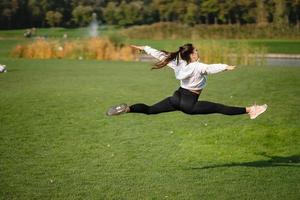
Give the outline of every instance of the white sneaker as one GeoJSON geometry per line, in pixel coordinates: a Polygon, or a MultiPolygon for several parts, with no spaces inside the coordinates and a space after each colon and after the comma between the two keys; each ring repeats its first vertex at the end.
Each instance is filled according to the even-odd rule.
{"type": "Polygon", "coordinates": [[[124,103],[119,105],[113,106],[111,108],[110,107],[106,113],[108,117],[109,116],[119,115],[127,112],[128,108],[128,105],[124,103]]]}
{"type": "Polygon", "coordinates": [[[265,105],[257,105],[251,106],[249,114],[250,115],[250,119],[255,119],[257,117],[261,114],[265,112],[266,111],[268,106],[266,105],[268,104],[263,104],[265,105]]]}

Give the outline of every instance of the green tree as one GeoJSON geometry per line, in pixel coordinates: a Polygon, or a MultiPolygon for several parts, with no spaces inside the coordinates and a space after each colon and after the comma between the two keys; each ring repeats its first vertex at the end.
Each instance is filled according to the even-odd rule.
{"type": "Polygon", "coordinates": [[[8,28],[10,28],[13,24],[15,22],[14,17],[18,11],[19,7],[19,3],[18,0],[2,0],[0,3],[0,19],[2,18],[2,20],[0,20],[0,23],[3,22],[7,25],[8,28]]]}
{"type": "MultiPolygon", "coordinates": [[[[218,3],[219,9],[217,15],[218,21],[222,23],[231,24],[236,21],[235,18],[236,18],[236,14],[238,10],[238,5],[235,0],[219,0],[218,3]]],[[[215,4],[214,6],[216,6],[215,4]]]]}
{"type": "Polygon", "coordinates": [[[145,13],[143,7],[143,2],[141,1],[135,1],[128,3],[126,1],[122,1],[119,6],[117,3],[113,2],[109,2],[105,8],[103,10],[103,16],[105,20],[108,24],[116,24],[122,26],[129,26],[135,24],[142,24],[145,13]]]}
{"type": "Polygon", "coordinates": [[[117,20],[119,21],[119,25],[123,26],[127,26],[135,24],[140,24],[142,20],[143,15],[141,11],[142,9],[142,2],[140,1],[131,2],[128,4],[124,1],[123,0],[120,6],[119,5],[119,10],[117,20]]]}
{"type": "Polygon", "coordinates": [[[259,26],[264,26],[268,24],[268,18],[267,20],[268,13],[266,8],[265,1],[261,0],[256,0],[256,24],[259,26]]]}
{"type": "Polygon", "coordinates": [[[277,26],[279,27],[282,26],[287,25],[288,21],[287,11],[286,6],[286,0],[274,0],[275,6],[274,19],[273,23],[277,26]]]}
{"type": "Polygon", "coordinates": [[[197,0],[188,0],[184,1],[180,0],[154,0],[151,4],[152,8],[157,12],[159,17],[158,17],[160,21],[178,21],[191,25],[198,23],[199,16],[200,10],[198,5],[199,1],[197,0]]]}
{"type": "Polygon", "coordinates": [[[30,25],[32,26],[36,25],[41,26],[45,26],[45,15],[48,10],[49,4],[50,3],[46,0],[28,0],[28,1],[27,5],[30,12],[29,12],[31,16],[30,17],[30,25]]]}
{"type": "Polygon", "coordinates": [[[200,21],[198,21],[200,14],[200,10],[198,6],[193,2],[191,2],[187,4],[186,11],[184,15],[183,16],[182,22],[189,25],[193,25],[192,26],[198,23],[200,21]]]}
{"type": "Polygon", "coordinates": [[[287,3],[287,7],[286,5],[288,17],[289,19],[289,23],[291,24],[295,24],[299,25],[300,19],[300,0],[288,0],[287,3]]]}
{"type": "MultiPolygon", "coordinates": [[[[151,3],[151,0],[149,0],[149,4],[145,4],[142,8],[143,19],[142,22],[144,24],[150,24],[156,22],[160,21],[159,20],[159,14],[157,10],[158,9],[155,9],[151,3]]],[[[145,3],[145,0],[144,1],[145,3]]]]}
{"type": "Polygon", "coordinates": [[[63,17],[63,16],[60,12],[56,11],[48,11],[46,14],[46,20],[48,24],[52,27],[56,26],[60,24],[63,17]]]}
{"type": "MultiPolygon", "coordinates": [[[[257,10],[256,2],[253,0],[240,0],[242,1],[238,4],[239,6],[240,11],[239,14],[240,21],[242,24],[251,23],[255,23],[256,21],[257,15],[256,8],[257,10]]],[[[264,1],[266,0],[261,0],[264,1]]]]}
{"type": "Polygon", "coordinates": [[[118,10],[117,5],[115,2],[109,2],[106,7],[102,9],[104,21],[108,24],[116,24],[117,22],[115,15],[118,11],[116,10],[118,10]]]}
{"type": "Polygon", "coordinates": [[[155,8],[157,10],[160,22],[161,21],[172,21],[174,15],[172,10],[171,3],[174,1],[170,0],[153,0],[152,4],[151,4],[153,8],[155,8]]]}
{"type": "Polygon", "coordinates": [[[80,26],[85,26],[91,22],[93,9],[91,6],[86,6],[78,5],[72,12],[73,20],[80,26]]]}
{"type": "Polygon", "coordinates": [[[7,18],[8,24],[9,28],[11,25],[11,21],[13,13],[12,14],[12,9],[8,8],[6,8],[2,11],[2,15],[6,20],[7,18]]]}
{"type": "Polygon", "coordinates": [[[203,0],[201,4],[201,13],[205,15],[204,16],[206,20],[206,24],[213,23],[217,23],[217,20],[216,20],[218,13],[220,9],[218,5],[220,5],[219,4],[218,0],[203,0]]]}
{"type": "Polygon", "coordinates": [[[173,21],[193,25],[202,23],[213,24],[219,23],[224,24],[235,24],[256,23],[260,26],[272,22],[280,27],[289,24],[298,24],[300,19],[300,0],[183,0],[88,0],[0,0],[0,28],[6,28],[43,27],[47,24],[54,26],[60,25],[65,26],[84,26],[90,23],[93,12],[97,13],[98,18],[107,24],[117,24],[122,26],[126,26],[142,24],[147,24],[160,21],[173,21]],[[61,15],[53,13],[49,11],[55,11],[60,13],[61,15]],[[58,23],[56,19],[60,19],[58,23]]]}

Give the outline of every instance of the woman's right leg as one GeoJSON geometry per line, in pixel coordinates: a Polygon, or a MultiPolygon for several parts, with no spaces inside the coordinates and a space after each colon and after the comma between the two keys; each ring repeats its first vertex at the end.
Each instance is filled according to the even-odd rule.
{"type": "Polygon", "coordinates": [[[156,114],[165,112],[169,112],[177,110],[174,106],[172,102],[173,98],[174,97],[169,97],[151,106],[145,105],[147,104],[140,103],[132,105],[129,108],[129,113],[137,113],[152,114],[156,114]]]}
{"type": "Polygon", "coordinates": [[[105,113],[109,116],[119,115],[125,113],[137,113],[152,114],[156,114],[165,112],[169,112],[177,110],[179,110],[180,98],[180,93],[179,91],[175,91],[173,95],[173,96],[165,98],[165,99],[151,106],[145,105],[147,104],[140,103],[129,106],[126,105],[128,104],[122,104],[114,106],[108,109],[107,113],[105,113]]]}

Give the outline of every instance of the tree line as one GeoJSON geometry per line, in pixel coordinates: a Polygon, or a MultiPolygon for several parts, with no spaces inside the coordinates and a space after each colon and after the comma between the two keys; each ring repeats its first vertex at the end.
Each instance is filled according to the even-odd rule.
{"type": "Polygon", "coordinates": [[[0,0],[0,28],[5,29],[39,27],[53,27],[57,26],[68,27],[79,27],[86,26],[91,22],[93,13],[95,13],[99,22],[103,24],[126,27],[134,25],[149,24],[157,22],[178,22],[192,26],[200,24],[255,24],[259,26],[264,26],[270,24],[278,26],[294,25],[300,23],[300,0],[50,0],[0,0]]]}

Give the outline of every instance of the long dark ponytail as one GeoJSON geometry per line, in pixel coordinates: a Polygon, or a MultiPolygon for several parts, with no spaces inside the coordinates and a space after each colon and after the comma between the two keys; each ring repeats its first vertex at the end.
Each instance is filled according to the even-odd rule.
{"type": "Polygon", "coordinates": [[[159,69],[164,67],[170,62],[174,60],[176,60],[178,66],[178,64],[180,59],[185,60],[188,64],[190,61],[190,54],[192,54],[194,49],[194,46],[191,44],[189,43],[184,45],[180,47],[179,46],[179,50],[175,52],[169,52],[162,50],[162,52],[163,52],[167,55],[165,59],[160,61],[156,63],[155,63],[154,67],[151,68],[153,69],[159,69]]]}

